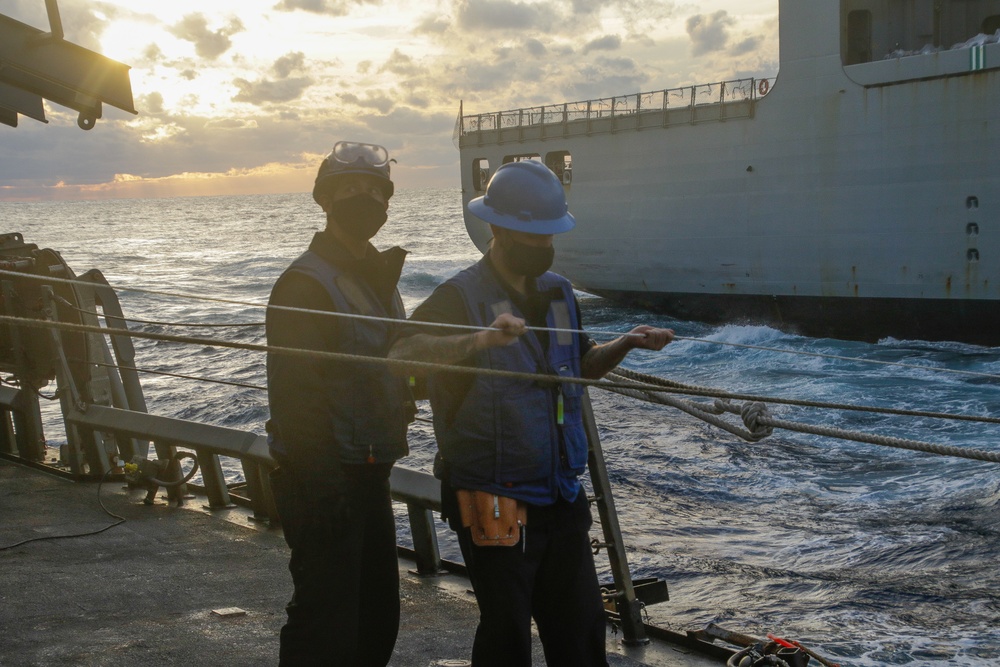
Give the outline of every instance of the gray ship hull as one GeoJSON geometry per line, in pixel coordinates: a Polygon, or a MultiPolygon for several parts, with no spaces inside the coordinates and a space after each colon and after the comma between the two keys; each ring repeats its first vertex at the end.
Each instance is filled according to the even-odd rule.
{"type": "MultiPolygon", "coordinates": [[[[758,321],[816,336],[872,340],[887,336],[1000,345],[1000,79],[1000,44],[849,64],[852,57],[842,26],[862,8],[869,14],[871,42],[885,41],[880,25],[895,25],[892,2],[785,2],[781,3],[781,69],[775,80],[737,81],[613,98],[609,104],[564,105],[520,111],[514,124],[512,112],[464,117],[460,142],[464,201],[483,194],[483,176],[506,160],[538,156],[562,175],[577,228],[557,238],[557,269],[583,290],[660,310],[675,316],[712,322],[758,321]]],[[[483,249],[489,237],[488,227],[465,211],[470,237],[483,249]]],[[[932,17],[940,29],[963,35],[972,19],[962,14],[963,24],[955,17],[932,17]]],[[[987,18],[1000,13],[1000,2],[980,1],[944,5],[971,7],[987,18]]]]}

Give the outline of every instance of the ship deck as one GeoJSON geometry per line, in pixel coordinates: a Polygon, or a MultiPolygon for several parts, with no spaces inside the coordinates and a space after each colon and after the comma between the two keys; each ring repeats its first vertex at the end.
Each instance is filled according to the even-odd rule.
{"type": "MultiPolygon", "coordinates": [[[[207,665],[275,665],[278,657],[278,637],[292,585],[287,568],[288,550],[279,531],[251,522],[249,512],[240,508],[209,512],[197,497],[181,508],[162,503],[143,505],[144,491],[126,489],[120,480],[99,484],[75,482],[0,458],[0,643],[0,665],[142,666],[172,664],[207,665]],[[35,541],[10,549],[2,549],[28,539],[95,532],[116,521],[101,510],[101,504],[126,521],[106,531],[81,537],[35,541]],[[236,608],[236,615],[219,615],[217,611],[236,608]]],[[[433,577],[416,577],[411,561],[400,558],[402,613],[400,629],[391,665],[403,667],[468,664],[477,615],[468,580],[454,573],[433,577]]],[[[608,630],[609,661],[612,666],[703,667],[721,662],[657,640],[644,647],[626,647],[608,630]]],[[[534,665],[545,665],[538,637],[534,641],[534,665]]]]}

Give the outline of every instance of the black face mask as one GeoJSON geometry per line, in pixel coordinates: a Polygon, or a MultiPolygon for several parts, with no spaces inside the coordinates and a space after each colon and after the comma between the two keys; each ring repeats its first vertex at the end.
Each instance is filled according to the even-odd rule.
{"type": "Polygon", "coordinates": [[[344,232],[357,239],[366,241],[374,237],[387,220],[387,215],[384,204],[366,194],[359,194],[348,198],[329,202],[328,220],[333,220],[344,232]]]}
{"type": "Polygon", "coordinates": [[[502,243],[504,262],[509,270],[516,274],[526,276],[530,278],[537,278],[547,271],[552,265],[554,258],[554,246],[542,247],[524,244],[510,239],[506,243],[502,243]]]}

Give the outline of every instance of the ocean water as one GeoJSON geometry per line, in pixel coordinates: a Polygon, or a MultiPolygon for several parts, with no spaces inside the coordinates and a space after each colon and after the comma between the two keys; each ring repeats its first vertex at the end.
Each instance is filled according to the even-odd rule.
{"type": "MultiPolygon", "coordinates": [[[[677,411],[601,391],[591,391],[634,576],[663,578],[672,600],[646,608],[650,622],[676,630],[697,629],[711,622],[748,634],[772,633],[797,639],[845,665],[992,665],[1000,654],[1000,466],[782,431],[754,445],[677,411]]],[[[179,324],[133,324],[136,329],[264,343],[263,327],[203,330],[185,324],[263,322],[263,308],[128,291],[132,288],[264,303],[274,280],[324,223],[308,194],[290,195],[60,203],[0,203],[5,232],[20,231],[28,242],[58,250],[77,274],[97,267],[117,289],[127,317],[179,324]]],[[[949,343],[887,340],[871,344],[794,336],[761,326],[708,326],[621,307],[590,295],[580,294],[586,328],[624,332],[641,323],[669,326],[687,338],[858,358],[848,361],[685,340],[676,341],[660,353],[635,351],[624,366],[691,384],[772,396],[988,416],[1000,416],[1000,379],[940,372],[947,368],[1000,376],[1000,349],[949,343]],[[901,362],[917,368],[867,364],[865,360],[901,362]]],[[[442,281],[480,256],[464,232],[458,190],[403,190],[392,199],[389,222],[375,240],[377,246],[401,245],[411,251],[399,286],[408,313],[442,281]]],[[[142,379],[150,412],[261,432],[268,412],[262,390],[145,374],[142,379]]],[[[772,405],[772,412],[784,419],[996,451],[1000,429],[995,425],[772,405]]],[[[261,354],[213,347],[136,340],[138,367],[263,386],[265,364],[261,354]]],[[[411,455],[400,465],[428,471],[435,447],[428,423],[418,421],[410,431],[411,455]]],[[[59,415],[49,407],[45,417],[50,446],[60,444],[59,415]]],[[[602,578],[611,580],[602,554],[597,559],[602,578]]],[[[444,543],[445,557],[460,558],[455,546],[444,543]]],[[[403,511],[399,537],[408,539],[403,511]]]]}

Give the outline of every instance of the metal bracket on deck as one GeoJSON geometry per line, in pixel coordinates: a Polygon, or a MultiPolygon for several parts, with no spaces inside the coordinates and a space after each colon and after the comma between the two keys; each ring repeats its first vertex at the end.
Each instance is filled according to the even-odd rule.
{"type": "Polygon", "coordinates": [[[589,455],[588,466],[595,494],[594,503],[598,509],[604,539],[603,543],[595,539],[595,545],[606,550],[614,581],[613,585],[604,589],[612,591],[606,596],[610,606],[609,615],[620,624],[624,644],[629,645],[641,645],[650,643],[642,619],[642,608],[644,604],[651,604],[668,599],[666,584],[661,581],[654,585],[649,585],[651,580],[633,581],[630,571],[599,435],[588,393],[584,393],[583,409],[584,425],[589,443],[589,455]]]}

